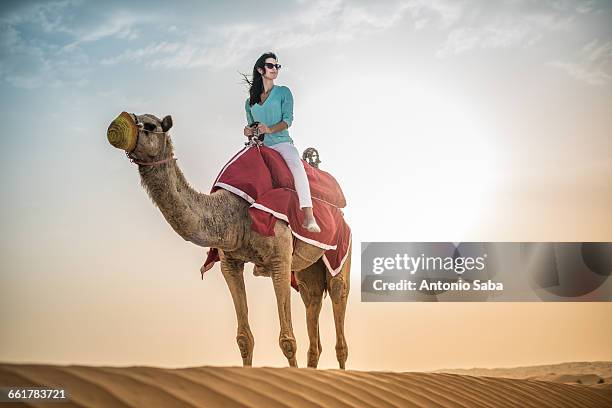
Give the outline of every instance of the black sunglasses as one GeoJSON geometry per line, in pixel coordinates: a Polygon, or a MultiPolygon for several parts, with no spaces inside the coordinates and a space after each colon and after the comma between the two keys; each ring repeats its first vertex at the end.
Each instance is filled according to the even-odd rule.
{"type": "Polygon", "coordinates": [[[279,64],[274,64],[265,62],[264,65],[266,68],[271,69],[276,68],[278,71],[281,67],[281,65],[279,64]]]}

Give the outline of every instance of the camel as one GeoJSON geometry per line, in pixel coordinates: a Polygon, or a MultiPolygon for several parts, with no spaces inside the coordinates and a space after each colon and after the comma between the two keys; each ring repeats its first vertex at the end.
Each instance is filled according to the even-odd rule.
{"type": "Polygon", "coordinates": [[[344,331],[344,320],[350,284],[351,248],[340,273],[333,277],[321,260],[324,250],[299,240],[294,240],[290,229],[285,222],[279,220],[276,224],[273,237],[265,237],[251,230],[251,220],[248,214],[249,203],[229,191],[218,190],[211,194],[200,193],[190,186],[176,162],[172,141],[168,132],[172,126],[172,118],[168,115],[161,120],[152,114],[136,115],[124,112],[108,126],[108,140],[114,147],[124,150],[128,156],[138,167],[142,185],[171,227],[185,240],[202,247],[218,247],[221,264],[221,271],[233,299],[237,321],[237,331],[236,340],[244,366],[252,366],[254,338],[249,327],[247,300],[243,275],[245,262],[252,262],[255,266],[254,271],[256,275],[269,276],[272,280],[277,303],[280,326],[279,345],[291,367],[297,367],[297,347],[292,325],[290,302],[290,287],[291,271],[295,272],[300,294],[306,309],[307,328],[309,339],[307,358],[308,367],[316,368],[322,351],[319,333],[319,318],[324,292],[328,292],[332,302],[336,336],[336,355],[340,369],[345,369],[348,352],[344,331]]]}

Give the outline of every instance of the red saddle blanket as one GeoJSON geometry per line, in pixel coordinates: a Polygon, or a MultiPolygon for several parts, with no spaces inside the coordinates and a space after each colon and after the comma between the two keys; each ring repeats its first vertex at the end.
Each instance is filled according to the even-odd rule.
{"type": "MultiPolygon", "coordinates": [[[[220,188],[227,190],[241,197],[250,203],[249,214],[252,220],[251,230],[265,236],[274,236],[274,227],[277,219],[287,222],[295,238],[326,250],[323,256],[323,261],[332,275],[336,275],[340,272],[348,254],[351,240],[351,230],[344,220],[341,209],[347,205],[344,195],[336,180],[328,173],[313,167],[302,161],[309,181],[313,205],[313,213],[321,229],[321,233],[312,233],[302,227],[303,215],[295,189],[292,175],[282,156],[274,150],[264,146],[258,147],[249,146],[240,151],[222,168],[213,185],[211,193],[220,188]]],[[[205,261],[205,271],[209,270],[219,258],[217,248],[211,248],[205,261]]],[[[292,272],[292,285],[297,291],[297,284],[292,272]]]]}

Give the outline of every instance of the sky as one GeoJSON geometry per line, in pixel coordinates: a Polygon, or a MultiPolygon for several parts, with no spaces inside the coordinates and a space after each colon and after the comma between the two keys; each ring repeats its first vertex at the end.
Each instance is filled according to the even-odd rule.
{"type": "MultiPolygon", "coordinates": [[[[169,226],[141,187],[136,167],[106,141],[106,127],[122,111],[174,116],[172,137],[179,165],[194,189],[207,193],[220,168],[243,146],[244,104],[248,92],[241,80],[262,52],[275,51],[282,66],[277,83],[291,88],[296,106],[290,133],[300,151],[311,145],[319,150],[323,169],[337,177],[347,198],[346,218],[352,229],[355,248],[368,241],[612,241],[612,3],[605,1],[369,1],[103,2],[70,1],[4,2],[0,5],[0,99],[2,162],[0,315],[0,361],[162,366],[239,365],[241,361],[235,342],[235,314],[229,294],[217,266],[200,281],[199,269],[206,250],[182,240],[169,226]]],[[[359,253],[354,251],[346,329],[349,352],[348,368],[407,371],[460,367],[489,367],[592,360],[612,360],[611,303],[361,304],[359,253]]],[[[252,277],[250,264],[245,271],[251,325],[256,341],[254,365],[286,366],[278,344],[278,318],[270,279],[252,277]]],[[[331,308],[327,298],[321,314],[322,368],[336,368],[331,308]]],[[[299,363],[305,365],[307,345],[304,309],[298,293],[291,294],[299,363]]]]}

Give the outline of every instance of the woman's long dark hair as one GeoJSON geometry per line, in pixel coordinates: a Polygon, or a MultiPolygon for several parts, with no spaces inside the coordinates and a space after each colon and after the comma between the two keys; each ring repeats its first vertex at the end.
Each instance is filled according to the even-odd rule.
{"type": "Polygon", "coordinates": [[[275,54],[271,52],[268,52],[261,55],[257,60],[254,65],[251,80],[246,76],[248,75],[243,74],[244,80],[249,86],[249,91],[250,97],[249,102],[251,107],[256,103],[260,103],[261,99],[261,95],[264,90],[262,76],[258,71],[257,68],[259,68],[265,71],[264,65],[266,58],[273,58],[276,60],[277,58],[275,54]]]}

